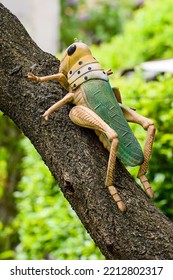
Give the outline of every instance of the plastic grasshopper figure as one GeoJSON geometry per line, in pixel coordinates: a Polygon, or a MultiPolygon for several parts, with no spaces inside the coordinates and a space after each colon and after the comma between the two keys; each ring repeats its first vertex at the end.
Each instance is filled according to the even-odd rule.
{"type": "Polygon", "coordinates": [[[120,92],[117,88],[111,88],[107,75],[113,74],[111,70],[104,71],[96,59],[92,55],[91,51],[87,45],[75,39],[74,43],[68,47],[63,56],[60,65],[59,73],[53,75],[42,77],[38,77],[29,72],[28,77],[36,81],[41,82],[52,80],[58,80],[62,86],[69,91],[62,99],[52,106],[44,113],[43,117],[47,120],[50,114],[68,102],[72,102],[75,106],[71,110],[69,114],[70,119],[77,125],[89,128],[94,130],[105,147],[109,152],[109,158],[105,184],[108,188],[119,209],[123,212],[127,209],[125,205],[113,184],[114,180],[114,173],[116,162],[116,157],[120,158],[123,163],[130,166],[141,165],[137,176],[142,183],[148,195],[152,198],[154,194],[148,181],[145,175],[147,171],[150,156],[154,139],[155,130],[154,123],[150,120],[138,114],[132,109],[122,104],[120,92]],[[141,125],[147,132],[146,142],[143,153],[137,140],[129,127],[128,122],[133,122],[141,125]]]}

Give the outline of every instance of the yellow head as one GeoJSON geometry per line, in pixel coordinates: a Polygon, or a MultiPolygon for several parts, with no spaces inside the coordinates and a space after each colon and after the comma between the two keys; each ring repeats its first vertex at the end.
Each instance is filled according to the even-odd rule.
{"type": "Polygon", "coordinates": [[[79,63],[79,65],[83,63],[88,60],[92,59],[93,61],[93,57],[91,52],[88,46],[85,44],[79,41],[78,42],[76,38],[74,42],[74,43],[69,46],[65,51],[62,58],[60,63],[60,67],[59,71],[65,75],[66,77],[67,75],[67,74],[75,64],[79,63]]]}

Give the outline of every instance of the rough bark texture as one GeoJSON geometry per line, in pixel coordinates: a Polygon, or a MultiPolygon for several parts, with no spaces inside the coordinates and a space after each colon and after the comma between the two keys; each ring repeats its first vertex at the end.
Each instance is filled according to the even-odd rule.
{"type": "Polygon", "coordinates": [[[59,64],[55,57],[42,51],[31,39],[16,17],[0,4],[0,109],[11,118],[31,141],[40,154],[59,184],[64,194],[95,242],[107,259],[173,259],[173,225],[154,205],[137,184],[121,163],[117,161],[116,169],[115,184],[127,206],[127,213],[121,214],[104,184],[108,159],[108,152],[104,149],[93,131],[75,126],[70,120],[68,116],[71,105],[66,105],[51,116],[48,122],[44,121],[41,116],[48,107],[64,96],[65,92],[57,82],[36,83],[27,79],[27,73],[31,71],[38,75],[47,75],[53,73],[57,73],[59,64]]]}

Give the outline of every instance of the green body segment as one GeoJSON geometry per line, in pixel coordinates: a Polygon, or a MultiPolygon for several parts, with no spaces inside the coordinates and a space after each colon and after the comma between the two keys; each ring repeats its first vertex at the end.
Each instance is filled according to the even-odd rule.
{"type": "Polygon", "coordinates": [[[144,156],[141,148],[138,142],[130,128],[128,123],[124,117],[123,113],[117,101],[109,82],[106,81],[93,79],[86,82],[81,85],[81,87],[87,106],[91,109],[98,115],[118,134],[119,144],[118,148],[117,155],[122,161],[125,165],[133,166],[140,165],[144,160],[144,156]]]}

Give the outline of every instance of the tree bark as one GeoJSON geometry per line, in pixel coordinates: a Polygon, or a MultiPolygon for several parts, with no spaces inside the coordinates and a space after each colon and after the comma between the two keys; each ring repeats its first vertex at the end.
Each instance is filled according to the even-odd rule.
{"type": "Polygon", "coordinates": [[[121,196],[127,207],[127,211],[123,214],[118,210],[116,205],[104,184],[108,160],[108,153],[104,148],[93,131],[78,127],[71,122],[68,116],[71,105],[66,105],[53,114],[47,122],[41,117],[45,110],[66,94],[65,90],[56,82],[35,83],[27,78],[27,73],[31,72],[40,76],[58,73],[59,62],[55,57],[42,51],[32,40],[16,17],[0,4],[0,110],[10,117],[31,141],[57,181],[64,195],[78,215],[87,230],[104,255],[106,259],[173,259],[173,224],[159,210],[136,183],[118,159],[115,174],[115,184],[121,196]]]}

